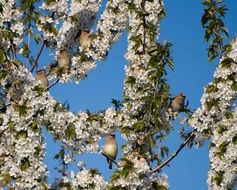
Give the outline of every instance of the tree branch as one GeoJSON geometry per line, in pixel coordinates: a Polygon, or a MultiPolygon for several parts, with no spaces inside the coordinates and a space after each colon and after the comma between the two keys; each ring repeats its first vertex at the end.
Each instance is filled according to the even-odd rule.
{"type": "Polygon", "coordinates": [[[165,166],[178,155],[178,154],[187,144],[193,137],[194,135],[195,137],[195,132],[197,131],[193,130],[195,131],[192,131],[186,139],[173,154],[161,164],[154,169],[153,170],[152,172],[156,172],[161,170],[161,168],[163,168],[165,166]]]}
{"type": "Polygon", "coordinates": [[[147,27],[145,15],[145,2],[146,4],[145,0],[142,0],[141,5],[143,13],[142,17],[143,23],[143,28],[144,26],[143,31],[143,45],[142,43],[143,49],[143,53],[145,53],[146,45],[146,31],[147,27]]]}
{"type": "Polygon", "coordinates": [[[43,90],[46,91],[48,90],[59,82],[59,79],[56,80],[56,81],[46,88],[43,90]]]}
{"type": "Polygon", "coordinates": [[[30,50],[31,38],[31,30],[30,32],[31,27],[31,23],[29,20],[28,31],[28,41],[27,46],[28,50],[27,57],[27,61],[26,65],[28,65],[30,57],[29,48],[30,50]]]}
{"type": "Polygon", "coordinates": [[[10,40],[10,48],[12,52],[13,59],[16,59],[16,55],[15,48],[13,41],[14,40],[10,40]]]}
{"type": "Polygon", "coordinates": [[[33,71],[37,65],[39,58],[43,50],[45,44],[45,40],[44,40],[42,45],[39,51],[39,53],[38,53],[36,58],[33,64],[33,66],[31,70],[32,73],[33,71]]]}
{"type": "Polygon", "coordinates": [[[101,154],[111,161],[118,166],[119,166],[119,164],[113,160],[103,153],[101,154]]]}

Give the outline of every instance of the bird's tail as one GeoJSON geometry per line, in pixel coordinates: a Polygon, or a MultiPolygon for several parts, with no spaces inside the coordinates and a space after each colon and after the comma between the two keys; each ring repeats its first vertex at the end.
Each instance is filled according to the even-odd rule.
{"type": "Polygon", "coordinates": [[[112,162],[107,156],[107,161],[109,165],[109,169],[112,169],[112,162]]]}
{"type": "Polygon", "coordinates": [[[112,169],[112,162],[113,161],[109,160],[109,169],[112,169]]]}

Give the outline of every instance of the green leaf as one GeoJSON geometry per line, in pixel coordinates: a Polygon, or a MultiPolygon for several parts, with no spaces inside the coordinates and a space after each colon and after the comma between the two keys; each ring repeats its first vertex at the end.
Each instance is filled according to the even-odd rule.
{"type": "Polygon", "coordinates": [[[52,3],[55,3],[57,1],[55,0],[46,0],[46,4],[49,5],[52,3]]]}
{"type": "Polygon", "coordinates": [[[237,144],[237,135],[235,135],[232,140],[232,141],[236,146],[237,144]]]}
{"type": "Polygon", "coordinates": [[[152,186],[153,190],[168,190],[166,189],[168,188],[163,185],[158,182],[160,181],[154,181],[153,183],[152,181],[152,186]]]}
{"type": "Polygon", "coordinates": [[[112,99],[111,103],[115,106],[115,110],[118,111],[123,105],[120,100],[112,99]]]}
{"type": "Polygon", "coordinates": [[[26,57],[26,55],[27,57],[30,52],[29,48],[27,44],[23,43],[23,48],[22,55],[26,57]]]}
{"type": "Polygon", "coordinates": [[[41,132],[41,129],[37,121],[34,120],[32,124],[31,125],[32,130],[36,132],[41,132]]]}
{"type": "Polygon", "coordinates": [[[237,82],[235,80],[232,84],[231,88],[235,91],[237,91],[237,82]]]}
{"type": "Polygon", "coordinates": [[[12,178],[9,173],[1,173],[0,176],[2,179],[1,178],[1,183],[4,183],[2,184],[7,185],[11,183],[9,182],[13,179],[12,178]]]}
{"type": "Polygon", "coordinates": [[[14,130],[14,123],[11,121],[9,121],[8,126],[9,130],[12,131],[14,130]]]}
{"type": "Polygon", "coordinates": [[[89,57],[84,54],[83,53],[80,57],[80,62],[83,62],[81,63],[86,62],[90,60],[89,57]]]}
{"type": "Polygon", "coordinates": [[[75,127],[71,125],[68,125],[66,130],[65,131],[65,137],[69,140],[73,140],[74,139],[76,134],[75,129],[75,127]]]}
{"type": "Polygon", "coordinates": [[[218,130],[217,130],[219,134],[221,134],[226,131],[228,130],[226,126],[222,125],[219,125],[218,128],[218,130]]]}
{"type": "Polygon", "coordinates": [[[34,156],[37,156],[37,158],[42,150],[43,149],[39,146],[34,148],[35,152],[34,150],[34,156]]]}
{"type": "Polygon", "coordinates": [[[232,45],[230,44],[226,44],[228,45],[224,45],[222,49],[223,49],[224,54],[227,55],[232,49],[232,45]]]}
{"type": "Polygon", "coordinates": [[[166,62],[168,62],[168,67],[169,65],[170,69],[174,70],[174,64],[172,59],[170,59],[166,62]]]}
{"type": "Polygon", "coordinates": [[[0,117],[0,126],[3,124],[4,120],[4,119],[0,117]]]}
{"type": "Polygon", "coordinates": [[[26,116],[27,114],[28,107],[27,106],[27,105],[25,101],[22,105],[16,104],[13,105],[13,108],[17,111],[18,111],[20,116],[26,116]]]}
{"type": "Polygon", "coordinates": [[[161,147],[161,148],[160,152],[161,150],[161,154],[162,158],[165,158],[163,157],[168,156],[169,152],[169,148],[165,146],[161,147]]]}
{"type": "Polygon", "coordinates": [[[102,122],[103,118],[98,114],[91,114],[90,116],[89,114],[88,121],[92,121],[90,122],[95,121],[102,122]]]}
{"type": "Polygon", "coordinates": [[[124,187],[118,186],[110,186],[110,188],[109,186],[107,190],[128,190],[124,187]]]}
{"type": "Polygon", "coordinates": [[[132,172],[134,168],[134,166],[133,162],[132,162],[129,160],[125,158],[120,159],[124,162],[125,162],[125,164],[121,172],[121,176],[125,178],[127,178],[130,172],[132,172]]]}
{"type": "Polygon", "coordinates": [[[206,101],[206,103],[205,103],[207,107],[207,109],[209,112],[212,108],[213,107],[217,107],[217,109],[219,109],[219,105],[218,107],[220,99],[218,98],[219,99],[209,100],[211,101],[206,101]]]}
{"type": "Polygon", "coordinates": [[[211,180],[214,181],[219,187],[220,185],[223,180],[223,176],[225,172],[223,171],[217,171],[216,174],[217,172],[216,176],[211,180]]]}
{"type": "Polygon", "coordinates": [[[57,153],[56,155],[55,153],[54,159],[59,159],[61,157],[60,154],[61,153],[57,153]]]}
{"type": "Polygon", "coordinates": [[[111,175],[110,180],[113,181],[114,181],[120,178],[121,176],[121,172],[120,171],[116,171],[111,175]]]}
{"type": "Polygon", "coordinates": [[[140,132],[145,130],[146,126],[145,127],[145,122],[143,120],[139,120],[141,121],[137,121],[134,125],[133,123],[132,128],[133,128],[135,132],[140,132]]]}
{"type": "Polygon", "coordinates": [[[0,13],[4,12],[3,11],[3,7],[4,7],[2,3],[0,3],[0,13]]]}
{"type": "MultiPolygon", "coordinates": [[[[0,64],[4,63],[4,62],[6,59],[5,54],[3,49],[0,49],[0,64]]],[[[1,35],[0,37],[1,39],[1,35]]],[[[1,48],[1,47],[0,46],[0,48],[1,48]]]]}
{"type": "Polygon", "coordinates": [[[136,42],[135,43],[132,49],[135,51],[137,51],[137,50],[140,46],[142,43],[142,36],[140,35],[135,36],[135,35],[129,38],[129,40],[134,41],[132,42],[136,42]]]}
{"type": "Polygon", "coordinates": [[[207,86],[206,89],[206,93],[208,93],[217,92],[218,90],[217,85],[215,84],[211,84],[207,86]]]}
{"type": "Polygon", "coordinates": [[[231,58],[227,57],[228,58],[223,59],[220,64],[221,64],[221,67],[224,68],[230,68],[231,66],[234,62],[235,61],[231,58]]]}
{"type": "Polygon", "coordinates": [[[3,69],[1,69],[0,72],[0,79],[6,79],[4,78],[8,75],[8,71],[3,69]]]}
{"type": "Polygon", "coordinates": [[[234,116],[232,112],[228,111],[225,113],[225,117],[228,119],[230,119],[234,118],[234,116]]]}
{"type": "Polygon", "coordinates": [[[46,184],[45,182],[41,181],[40,184],[42,186],[43,190],[49,190],[49,189],[46,184]]]}
{"type": "Polygon", "coordinates": [[[28,136],[28,135],[27,131],[23,130],[21,130],[17,132],[17,136],[18,138],[22,138],[26,139],[28,136]]]}
{"type": "Polygon", "coordinates": [[[228,144],[227,142],[224,142],[218,146],[218,151],[217,155],[218,155],[221,160],[226,152],[228,144]]]}
{"type": "Polygon", "coordinates": [[[154,135],[150,135],[149,138],[149,143],[151,147],[154,147],[156,145],[156,141],[153,136],[154,135]]]}
{"type": "Polygon", "coordinates": [[[204,129],[203,132],[204,135],[207,136],[211,136],[213,134],[211,130],[212,129],[204,129]]]}
{"type": "Polygon", "coordinates": [[[57,29],[54,27],[52,23],[45,23],[43,26],[43,30],[48,31],[50,33],[54,34],[56,36],[58,33],[57,29]]]}
{"type": "Polygon", "coordinates": [[[130,84],[132,86],[135,84],[136,80],[136,78],[132,76],[128,76],[126,79],[126,84],[130,84]]]}
{"type": "Polygon", "coordinates": [[[28,157],[21,160],[20,169],[23,171],[27,170],[30,166],[30,163],[28,158],[28,157]]]}
{"type": "Polygon", "coordinates": [[[63,106],[63,105],[58,102],[57,102],[54,107],[54,112],[64,112],[68,110],[63,106]]]}
{"type": "Polygon", "coordinates": [[[59,152],[55,154],[54,159],[63,159],[64,158],[64,154],[65,154],[64,148],[61,148],[59,152]]]}
{"type": "Polygon", "coordinates": [[[129,134],[129,133],[132,129],[130,127],[126,126],[124,127],[123,127],[120,129],[121,133],[125,134],[125,135],[129,134]]]}

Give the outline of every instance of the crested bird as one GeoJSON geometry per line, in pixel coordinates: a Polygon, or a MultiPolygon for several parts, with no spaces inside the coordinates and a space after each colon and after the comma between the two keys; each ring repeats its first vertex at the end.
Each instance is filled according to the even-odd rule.
{"type": "Polygon", "coordinates": [[[44,89],[45,89],[49,86],[49,82],[47,78],[46,71],[45,69],[42,69],[38,71],[37,72],[36,78],[35,76],[36,81],[40,81],[40,87],[44,89]]]}
{"type": "Polygon", "coordinates": [[[170,106],[168,112],[169,110],[169,114],[174,116],[178,114],[184,107],[185,99],[186,95],[185,97],[184,93],[181,92],[181,93],[174,97],[171,101],[170,106]]]}
{"type": "Polygon", "coordinates": [[[118,148],[117,143],[115,139],[115,134],[108,134],[107,138],[106,136],[106,141],[104,146],[103,149],[103,154],[106,156],[108,164],[109,164],[109,169],[112,169],[112,160],[115,160],[117,155],[118,148]]]}
{"type": "Polygon", "coordinates": [[[84,48],[88,47],[90,42],[90,33],[88,29],[86,29],[82,31],[81,32],[79,39],[79,42],[81,47],[84,48]]]}
{"type": "Polygon", "coordinates": [[[68,50],[66,48],[62,47],[62,49],[61,47],[57,58],[58,66],[60,69],[64,69],[68,71],[70,67],[70,60],[68,50]]]}

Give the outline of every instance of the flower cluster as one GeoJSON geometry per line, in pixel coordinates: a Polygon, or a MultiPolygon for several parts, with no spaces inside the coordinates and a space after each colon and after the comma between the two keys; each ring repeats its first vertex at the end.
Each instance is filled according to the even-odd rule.
{"type": "MultiPolygon", "coordinates": [[[[144,109],[145,103],[143,99],[149,95],[149,94],[153,94],[159,84],[157,82],[153,83],[149,78],[149,74],[157,68],[149,66],[152,56],[148,53],[150,49],[156,45],[155,38],[152,38],[148,33],[148,29],[145,28],[147,22],[151,21],[155,25],[150,30],[156,33],[157,27],[159,24],[160,19],[159,14],[162,10],[162,6],[159,1],[145,3],[144,7],[141,7],[143,1],[138,1],[136,2],[131,2],[131,6],[135,6],[134,10],[130,10],[129,19],[129,26],[130,30],[128,34],[128,48],[127,52],[125,56],[129,63],[129,65],[125,67],[125,71],[126,77],[124,82],[124,86],[125,100],[123,111],[124,119],[124,126],[130,126],[134,125],[137,121],[135,116],[140,110],[144,109]],[[145,16],[145,24],[142,17],[142,16],[138,14],[138,11],[144,9],[149,16],[145,16]],[[147,33],[143,32],[147,30],[147,33]],[[141,40],[145,39],[145,41],[141,40]]],[[[131,131],[128,138],[135,139],[136,137],[135,132],[133,136],[131,131]]]]}
{"type": "Polygon", "coordinates": [[[189,118],[189,123],[191,127],[195,128],[199,132],[205,134],[210,135],[209,129],[214,129],[216,125],[215,124],[220,121],[225,117],[226,112],[228,112],[231,107],[236,99],[237,95],[236,83],[237,79],[237,72],[236,74],[237,66],[237,37],[231,43],[232,49],[227,56],[222,59],[215,72],[214,75],[215,78],[214,81],[207,85],[204,90],[204,93],[201,99],[201,107],[197,109],[190,119],[189,118]]]}
{"type": "Polygon", "coordinates": [[[93,169],[87,170],[83,162],[79,162],[78,165],[77,165],[80,171],[76,173],[73,171],[66,175],[61,179],[56,180],[52,186],[53,189],[61,189],[65,190],[69,188],[69,189],[73,189],[92,190],[105,190],[107,185],[107,181],[106,183],[103,178],[97,170],[93,169]]]}
{"type": "Polygon", "coordinates": [[[35,122],[33,109],[26,109],[31,104],[27,104],[26,101],[32,101],[32,96],[25,97],[21,100],[17,99],[21,94],[17,97],[11,96],[12,91],[6,89],[6,87],[10,81],[17,81],[18,86],[13,89],[15,94],[20,93],[27,93],[31,86],[29,86],[34,79],[26,69],[15,68],[2,83],[4,86],[7,93],[6,100],[8,102],[13,99],[10,105],[6,110],[6,113],[1,113],[2,123],[0,127],[1,141],[0,139],[1,146],[4,146],[1,156],[1,169],[0,181],[9,188],[18,189],[22,189],[35,187],[37,190],[47,186],[44,181],[48,174],[44,163],[45,149],[45,145],[40,126],[35,122]]]}
{"type": "Polygon", "coordinates": [[[210,156],[210,169],[208,175],[208,182],[209,188],[214,190],[225,189],[234,189],[236,184],[237,177],[236,154],[236,139],[237,129],[236,120],[237,122],[236,114],[236,110],[232,112],[237,95],[237,90],[236,86],[237,82],[237,37],[230,43],[232,48],[232,49],[226,56],[222,58],[214,74],[215,79],[207,86],[201,99],[201,107],[195,111],[195,112],[189,120],[190,126],[196,129],[198,134],[196,137],[200,145],[207,138],[211,137],[210,156]]]}
{"type": "Polygon", "coordinates": [[[232,113],[227,114],[223,120],[218,123],[213,131],[213,134],[211,138],[211,143],[209,156],[210,158],[210,169],[208,173],[208,181],[209,189],[215,190],[219,190],[234,189],[237,187],[237,165],[236,161],[237,155],[236,147],[237,141],[237,109],[232,113]]]}
{"type": "Polygon", "coordinates": [[[24,27],[23,24],[20,19],[22,16],[22,12],[17,8],[16,7],[14,0],[9,0],[11,1],[5,0],[4,0],[0,2],[4,7],[1,13],[1,17],[0,24],[1,28],[5,28],[0,32],[0,36],[7,36],[7,39],[1,39],[3,44],[4,44],[8,47],[12,46],[13,49],[13,43],[14,45],[14,46],[18,46],[23,40],[23,31],[24,27]],[[12,33],[15,35],[10,35],[12,33]]]}
{"type": "Polygon", "coordinates": [[[129,157],[123,158],[121,162],[119,162],[120,167],[118,169],[112,176],[112,180],[109,186],[117,187],[118,189],[121,188],[129,189],[133,190],[140,189],[146,189],[150,190],[155,189],[168,189],[169,186],[167,182],[167,177],[166,175],[162,175],[158,177],[156,173],[152,173],[150,169],[150,167],[145,159],[135,153],[133,153],[128,156],[129,157]]]}

